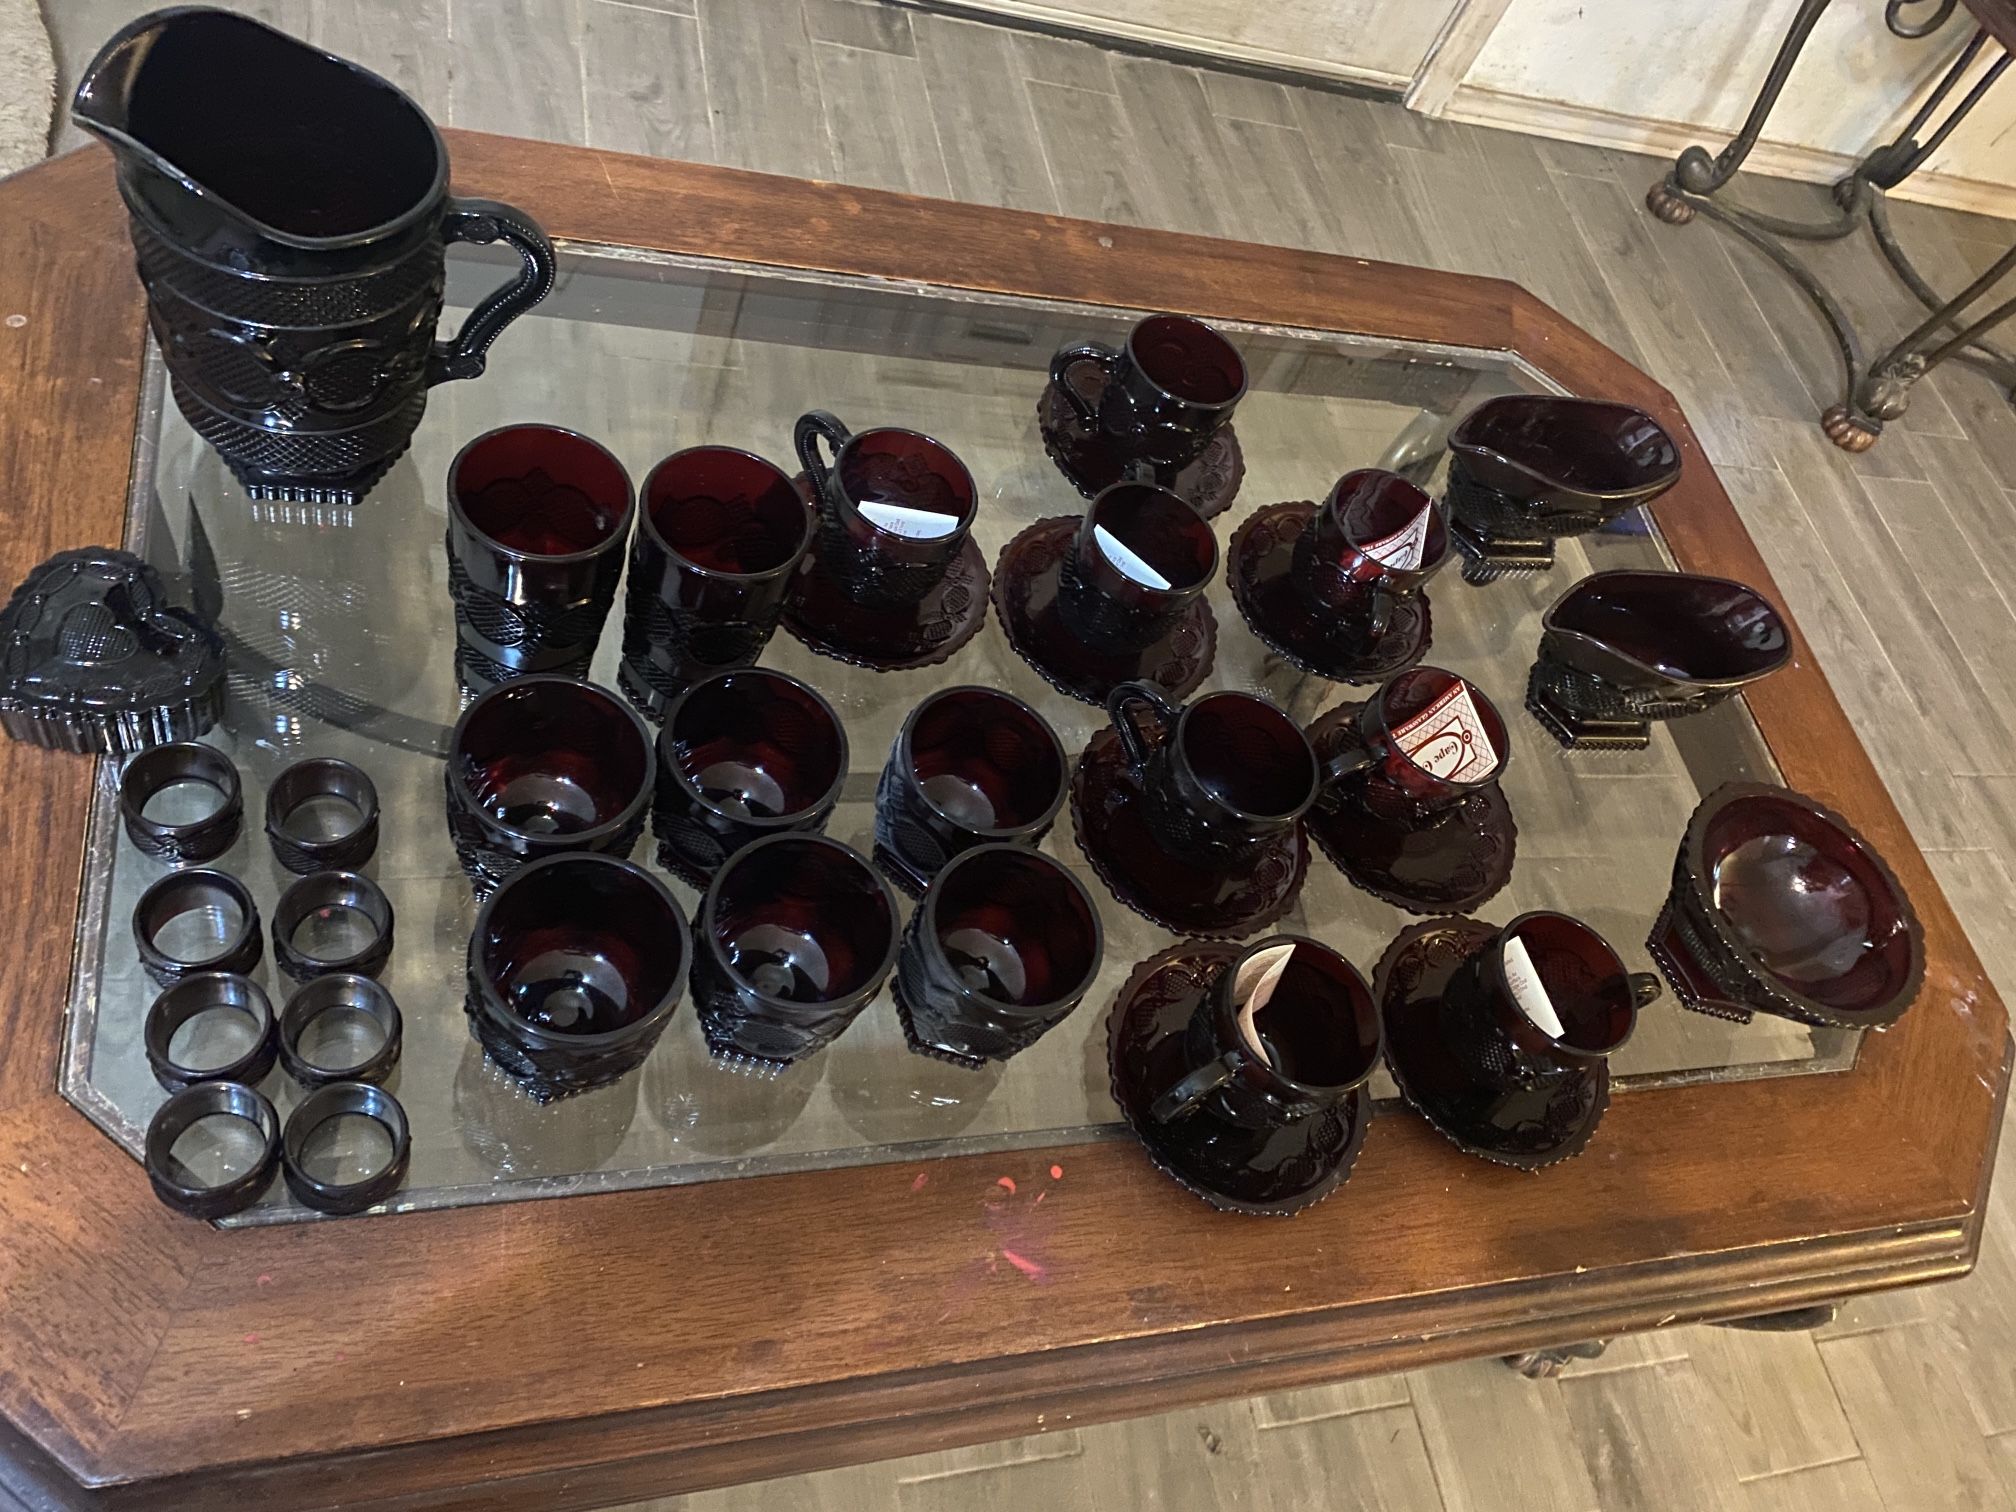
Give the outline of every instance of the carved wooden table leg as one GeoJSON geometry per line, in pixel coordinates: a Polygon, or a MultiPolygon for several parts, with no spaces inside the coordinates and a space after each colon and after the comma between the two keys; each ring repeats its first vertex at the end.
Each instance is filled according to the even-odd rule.
{"type": "MultiPolygon", "coordinates": [[[[1528,1380],[1558,1378],[1572,1361],[1598,1359],[1607,1349],[1607,1339],[1574,1343],[1504,1356],[1503,1362],[1528,1380]]],[[[1835,1320],[1837,1305],[1830,1302],[1718,1322],[1715,1326],[1767,1332],[1806,1332],[1825,1326],[1835,1320]]]]}
{"type": "Polygon", "coordinates": [[[1504,1363],[1524,1377],[1531,1380],[1551,1379],[1560,1376],[1568,1364],[1575,1360],[1588,1360],[1600,1357],[1607,1348],[1607,1340],[1580,1342],[1503,1356],[1504,1363]]]}

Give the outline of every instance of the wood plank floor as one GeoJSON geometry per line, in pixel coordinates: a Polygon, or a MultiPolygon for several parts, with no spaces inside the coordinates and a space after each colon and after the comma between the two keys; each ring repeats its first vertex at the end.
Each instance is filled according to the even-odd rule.
{"type": "MultiPolygon", "coordinates": [[[[1225,76],[857,0],[269,0],[238,6],[313,36],[393,76],[451,124],[1512,277],[1648,369],[1680,396],[2005,996],[2016,996],[2016,412],[1984,376],[1950,365],[1918,389],[1907,421],[1859,460],[1832,450],[1811,423],[1837,382],[1826,336],[1772,268],[1706,224],[1667,229],[1641,211],[1654,161],[1417,118],[1394,106],[1225,76]]],[[[2016,1506],[2016,1194],[1998,1187],[1979,1273],[1947,1287],[1859,1300],[1816,1337],[1685,1329],[1623,1342],[1557,1381],[1525,1383],[1493,1361],[1459,1365],[650,1504],[658,1512],[761,1508],[1233,1508],[1542,1509],[1729,1508],[1768,1512],[2016,1506]]],[[[1987,263],[2016,228],[1980,218],[1899,205],[1895,219],[1927,269],[1951,286],[1987,263]]],[[[1821,249],[1823,271],[1873,333],[1902,330],[1914,309],[1867,242],[1821,249]]],[[[111,28],[149,7],[141,0],[62,0],[50,7],[65,84],[111,28]]],[[[1775,210],[1817,212],[1820,190],[1766,183],[1752,193],[1775,210]]]]}

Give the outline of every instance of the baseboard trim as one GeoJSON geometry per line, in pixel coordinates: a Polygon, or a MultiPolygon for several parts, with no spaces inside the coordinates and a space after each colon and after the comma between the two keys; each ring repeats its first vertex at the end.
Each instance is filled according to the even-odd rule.
{"type": "Polygon", "coordinates": [[[1400,99],[1412,81],[1409,76],[1340,64],[1125,21],[1086,17],[1080,13],[1027,0],[891,0],[907,8],[1090,43],[1113,50],[1303,86],[1312,86],[1378,98],[1400,99]]]}
{"type": "MultiPolygon", "coordinates": [[[[1669,161],[1690,144],[1718,147],[1727,135],[1684,123],[1623,115],[1590,107],[1515,95],[1466,84],[1455,90],[1440,114],[1441,118],[1648,155],[1669,161]]],[[[1921,169],[1890,192],[1888,197],[2005,219],[2016,219],[2016,187],[1921,169]]],[[[1848,173],[1855,160],[1844,154],[1763,139],[1746,160],[1745,171],[1806,182],[1830,183],[1848,173]]]]}

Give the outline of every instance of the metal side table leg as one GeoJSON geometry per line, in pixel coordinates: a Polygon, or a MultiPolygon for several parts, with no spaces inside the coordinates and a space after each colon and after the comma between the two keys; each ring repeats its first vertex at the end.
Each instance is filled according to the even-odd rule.
{"type": "MultiPolygon", "coordinates": [[[[1873,445],[1884,425],[1906,413],[1911,386],[1941,362],[1954,355],[1982,367],[2007,389],[2016,390],[2016,358],[1984,340],[1989,331],[2016,310],[2016,300],[2002,302],[1970,321],[1967,313],[2016,262],[2016,247],[1951,300],[1942,299],[1915,269],[1892,232],[1884,193],[1921,167],[2008,68],[2011,58],[2005,51],[1949,110],[1946,105],[1989,37],[1978,28],[1928,97],[1893,140],[1873,150],[1833,187],[1834,216],[1810,224],[1745,210],[1714,198],[1737,173],[1753,148],[1804,46],[1831,0],[1803,0],[1757,99],[1738,135],[1713,157],[1701,145],[1687,147],[1646,197],[1648,209],[1667,224],[1686,225],[1700,213],[1730,229],[1772,260],[1805,294],[1833,335],[1843,366],[1842,399],[1822,412],[1821,426],[1838,447],[1859,452],[1873,445]],[[1866,359],[1860,338],[1843,307],[1785,243],[1834,241],[1866,225],[1887,261],[1928,312],[1926,320],[1872,362],[1866,359]]],[[[1958,0],[1887,0],[1884,21],[1893,34],[1908,40],[1928,36],[1950,18],[1958,0]],[[1909,18],[1928,4],[1934,8],[1918,20],[1909,18]]]]}

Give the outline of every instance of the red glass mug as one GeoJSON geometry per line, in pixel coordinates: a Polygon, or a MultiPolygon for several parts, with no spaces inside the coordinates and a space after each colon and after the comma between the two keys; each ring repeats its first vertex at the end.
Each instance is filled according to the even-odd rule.
{"type": "MultiPolygon", "coordinates": [[[[1363,706],[1359,719],[1360,748],[1341,751],[1335,759],[1339,774],[1362,772],[1356,792],[1374,813],[1427,815],[1447,809],[1499,782],[1510,758],[1509,730],[1496,707],[1474,684],[1446,669],[1423,665],[1399,674],[1381,686],[1363,706]]],[[[1343,800],[1349,796],[1343,788],[1328,788],[1326,799],[1343,800]]]]}
{"type": "Polygon", "coordinates": [[[1535,911],[1516,917],[1459,967],[1443,993],[1445,1034],[1453,1050],[1486,1082],[1526,1081],[1594,1065],[1618,1050],[1634,1032],[1638,1011],[1658,998],[1662,985],[1651,972],[1629,972],[1609,942],[1585,923],[1559,912],[1535,911]]]}
{"type": "Polygon", "coordinates": [[[1399,601],[1418,592],[1449,558],[1449,536],[1441,509],[1431,497],[1399,474],[1364,468],[1341,476],[1296,542],[1291,569],[1295,587],[1314,605],[1362,620],[1371,638],[1383,634],[1399,601]]]}
{"type": "Polygon", "coordinates": [[[1248,386],[1244,360],[1227,339],[1205,323],[1184,315],[1150,315],[1136,325],[1120,349],[1093,342],[1064,347],[1051,359],[1051,381],[1083,423],[1106,432],[1148,462],[1165,469],[1180,469],[1198,458],[1228,419],[1248,386]],[[1108,382],[1096,405],[1069,382],[1069,368],[1081,361],[1095,362],[1105,374],[1108,382]]]}
{"type": "Polygon", "coordinates": [[[1370,760],[1350,751],[1324,764],[1299,728],[1272,700],[1244,692],[1216,691],[1179,708],[1153,684],[1137,681],[1116,686],[1106,702],[1128,766],[1141,788],[1147,829],[1162,847],[1183,860],[1205,865],[1227,862],[1291,829],[1330,784],[1370,760]],[[1143,705],[1160,728],[1160,740],[1150,743],[1131,711],[1143,705]]]}
{"type": "Polygon", "coordinates": [[[1201,999],[1184,1034],[1184,1060],[1191,1069],[1154,1099],[1149,1111],[1155,1122],[1170,1122],[1206,1107],[1227,1121],[1247,1127],[1274,1127],[1340,1104],[1372,1075],[1383,1050],[1383,1030],[1377,1004],[1362,974],[1329,947],[1301,936],[1275,936],[1254,944],[1226,966],[1201,999]],[[1236,994],[1247,985],[1249,961],[1283,946],[1291,947],[1287,962],[1264,1005],[1249,1015],[1236,994]]]}
{"type": "Polygon", "coordinates": [[[1219,553],[1214,530],[1189,503],[1175,493],[1149,483],[1123,482],[1104,489],[1086,510],[1061,571],[1056,608],[1062,623],[1096,652],[1108,654],[1142,651],[1168,632],[1204,592],[1217,569],[1219,553]]]}
{"type": "Polygon", "coordinates": [[[917,432],[886,427],[853,432],[832,415],[816,410],[798,418],[793,445],[811,483],[821,523],[815,548],[819,564],[855,602],[872,609],[895,609],[913,605],[941,581],[964,547],[977,511],[978,491],[964,463],[941,442],[917,432]],[[819,455],[822,441],[835,452],[830,465],[819,455]]]}

